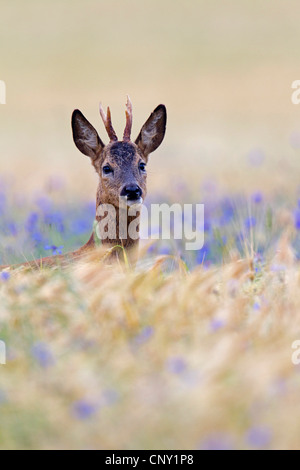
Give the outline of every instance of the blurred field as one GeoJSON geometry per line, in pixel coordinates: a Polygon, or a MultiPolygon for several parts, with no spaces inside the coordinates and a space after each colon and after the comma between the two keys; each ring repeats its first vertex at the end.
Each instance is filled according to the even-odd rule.
{"type": "Polygon", "coordinates": [[[143,243],[138,267],[103,265],[97,252],[87,260],[63,269],[11,270],[0,273],[0,339],[7,344],[7,364],[0,367],[0,449],[88,448],[131,449],[300,449],[299,367],[292,364],[292,342],[300,338],[299,315],[300,185],[300,107],[291,103],[291,83],[299,77],[297,44],[300,39],[298,20],[299,4],[296,0],[264,2],[256,0],[195,1],[155,0],[151,2],[78,0],[10,2],[0,1],[0,80],[6,81],[7,105],[0,105],[0,264],[9,264],[69,251],[86,242],[92,230],[97,179],[89,162],[73,145],[70,123],[72,110],[79,107],[106,140],[98,112],[98,100],[112,108],[113,121],[119,134],[124,130],[126,93],[130,94],[134,108],[134,132],[136,136],[149,114],[161,101],[168,107],[167,137],[149,162],[147,202],[205,203],[205,245],[200,251],[186,252],[180,242],[143,243]]]}
{"type": "Polygon", "coordinates": [[[167,275],[164,271],[164,257],[158,259],[153,268],[132,272],[119,268],[104,268],[96,258],[66,271],[18,272],[1,284],[1,336],[9,347],[8,364],[1,367],[1,448],[146,449],[256,449],[299,448],[299,400],[300,384],[299,367],[291,364],[292,342],[299,337],[299,296],[294,294],[299,288],[299,269],[290,256],[288,247],[284,246],[280,269],[270,265],[258,269],[249,260],[231,263],[221,268],[206,270],[200,267],[189,274],[180,263],[177,271],[167,275]]]}
{"type": "Polygon", "coordinates": [[[1,173],[13,173],[20,187],[26,189],[40,187],[49,175],[60,175],[75,193],[93,197],[95,189],[95,180],[88,163],[73,145],[70,129],[70,118],[73,108],[80,108],[105,137],[98,113],[98,101],[111,105],[114,121],[119,133],[123,130],[126,93],[130,94],[134,107],[134,134],[138,132],[145,119],[159,102],[166,104],[169,116],[167,136],[164,145],[152,158],[150,186],[152,190],[170,186],[175,176],[185,179],[196,191],[203,180],[213,178],[227,189],[251,189],[254,185],[269,191],[287,191],[298,188],[299,150],[290,146],[291,133],[299,131],[300,108],[291,103],[292,81],[299,79],[297,43],[300,39],[298,20],[299,3],[295,0],[273,0],[272,5],[258,0],[211,2],[189,0],[185,3],[167,0],[140,4],[135,0],[109,2],[89,0],[82,7],[82,2],[65,0],[44,1],[30,0],[25,4],[17,0],[13,2],[1,2],[0,37],[1,77],[7,84],[7,104],[0,107],[0,127],[1,131],[0,154],[1,173]],[[263,171],[248,170],[247,155],[254,148],[260,148],[266,155],[263,171]]]}

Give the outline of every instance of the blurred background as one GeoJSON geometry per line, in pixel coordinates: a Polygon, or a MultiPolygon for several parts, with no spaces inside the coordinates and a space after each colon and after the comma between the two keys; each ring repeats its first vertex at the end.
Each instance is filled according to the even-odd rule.
{"type": "Polygon", "coordinates": [[[300,106],[291,104],[292,82],[299,78],[299,53],[300,31],[298,18],[299,4],[296,0],[264,2],[260,0],[226,0],[222,1],[186,0],[155,0],[143,2],[135,0],[85,0],[51,0],[0,1],[0,79],[5,81],[7,89],[6,105],[0,105],[0,174],[20,191],[39,190],[50,184],[65,186],[67,198],[94,198],[97,180],[87,158],[80,154],[73,144],[70,124],[71,112],[78,107],[97,129],[102,139],[107,140],[98,112],[99,101],[111,107],[114,125],[120,136],[124,129],[126,93],[130,95],[134,109],[133,136],[137,135],[146,118],[159,103],[165,103],[168,111],[167,135],[163,144],[152,157],[149,169],[149,191],[160,191],[178,197],[177,186],[183,183],[197,194],[202,185],[215,184],[227,191],[293,192],[298,189],[298,172],[300,168],[300,106]]]}
{"type": "Polygon", "coordinates": [[[99,101],[111,107],[114,126],[120,137],[124,130],[126,94],[130,95],[134,107],[133,139],[156,105],[164,102],[168,111],[167,133],[164,142],[151,157],[148,167],[148,196],[146,202],[205,203],[205,243],[203,249],[185,252],[180,240],[170,240],[142,248],[137,270],[99,268],[98,255],[87,263],[70,265],[70,269],[40,269],[35,272],[16,270],[0,272],[0,339],[7,344],[7,366],[0,369],[0,448],[81,448],[162,449],[300,448],[300,373],[291,360],[293,342],[300,338],[299,260],[300,256],[300,105],[292,104],[292,82],[300,79],[299,48],[300,41],[299,0],[185,0],[86,0],[0,1],[0,79],[6,83],[6,104],[0,104],[0,265],[69,252],[87,241],[94,221],[97,176],[90,163],[74,146],[71,130],[71,113],[78,107],[98,131],[103,141],[108,142],[98,111],[99,101]]]}

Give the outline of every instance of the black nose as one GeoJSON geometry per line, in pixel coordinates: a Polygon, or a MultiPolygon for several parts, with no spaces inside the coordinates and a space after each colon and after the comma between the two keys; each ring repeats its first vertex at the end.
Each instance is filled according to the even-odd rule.
{"type": "Polygon", "coordinates": [[[122,189],[121,194],[122,197],[127,197],[128,200],[137,200],[141,197],[142,193],[142,192],[141,188],[137,185],[136,185],[130,184],[132,185],[127,185],[122,189]]]}

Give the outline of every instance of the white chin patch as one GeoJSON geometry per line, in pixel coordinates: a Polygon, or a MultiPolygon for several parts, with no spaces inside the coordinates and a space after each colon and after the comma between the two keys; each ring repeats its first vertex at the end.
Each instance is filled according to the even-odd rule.
{"type": "Polygon", "coordinates": [[[134,206],[136,205],[138,206],[142,204],[143,203],[143,199],[140,197],[139,199],[135,200],[127,200],[126,203],[128,207],[134,206]]]}

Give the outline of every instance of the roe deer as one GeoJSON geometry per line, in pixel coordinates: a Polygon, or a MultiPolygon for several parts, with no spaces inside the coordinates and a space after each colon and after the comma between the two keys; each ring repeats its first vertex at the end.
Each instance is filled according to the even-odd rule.
{"type": "Polygon", "coordinates": [[[163,140],[165,134],[167,117],[165,105],[160,104],[152,113],[141,129],[135,141],[131,142],[132,114],[132,104],[127,96],[126,113],[126,124],[122,141],[119,141],[111,123],[111,114],[108,106],[106,115],[100,103],[100,113],[110,140],[109,144],[105,145],[95,129],[78,109],[74,110],[72,117],[72,123],[73,139],[76,146],[84,155],[88,156],[99,177],[99,181],[96,198],[96,214],[95,221],[98,225],[103,219],[106,205],[112,206],[115,210],[115,235],[108,237],[101,233],[96,235],[94,230],[88,242],[76,251],[63,255],[57,255],[21,264],[33,267],[46,266],[52,266],[61,261],[63,262],[80,257],[92,249],[97,245],[97,238],[101,238],[101,242],[109,248],[118,245],[131,252],[138,247],[138,238],[132,238],[128,230],[130,223],[135,219],[138,233],[140,212],[136,210],[136,216],[127,215],[125,229],[120,227],[120,216],[122,210],[128,211],[132,204],[141,204],[146,197],[147,189],[146,185],[147,177],[146,167],[149,154],[156,150],[163,140]],[[126,202],[125,206],[120,207],[120,202],[123,198],[126,202]]]}

